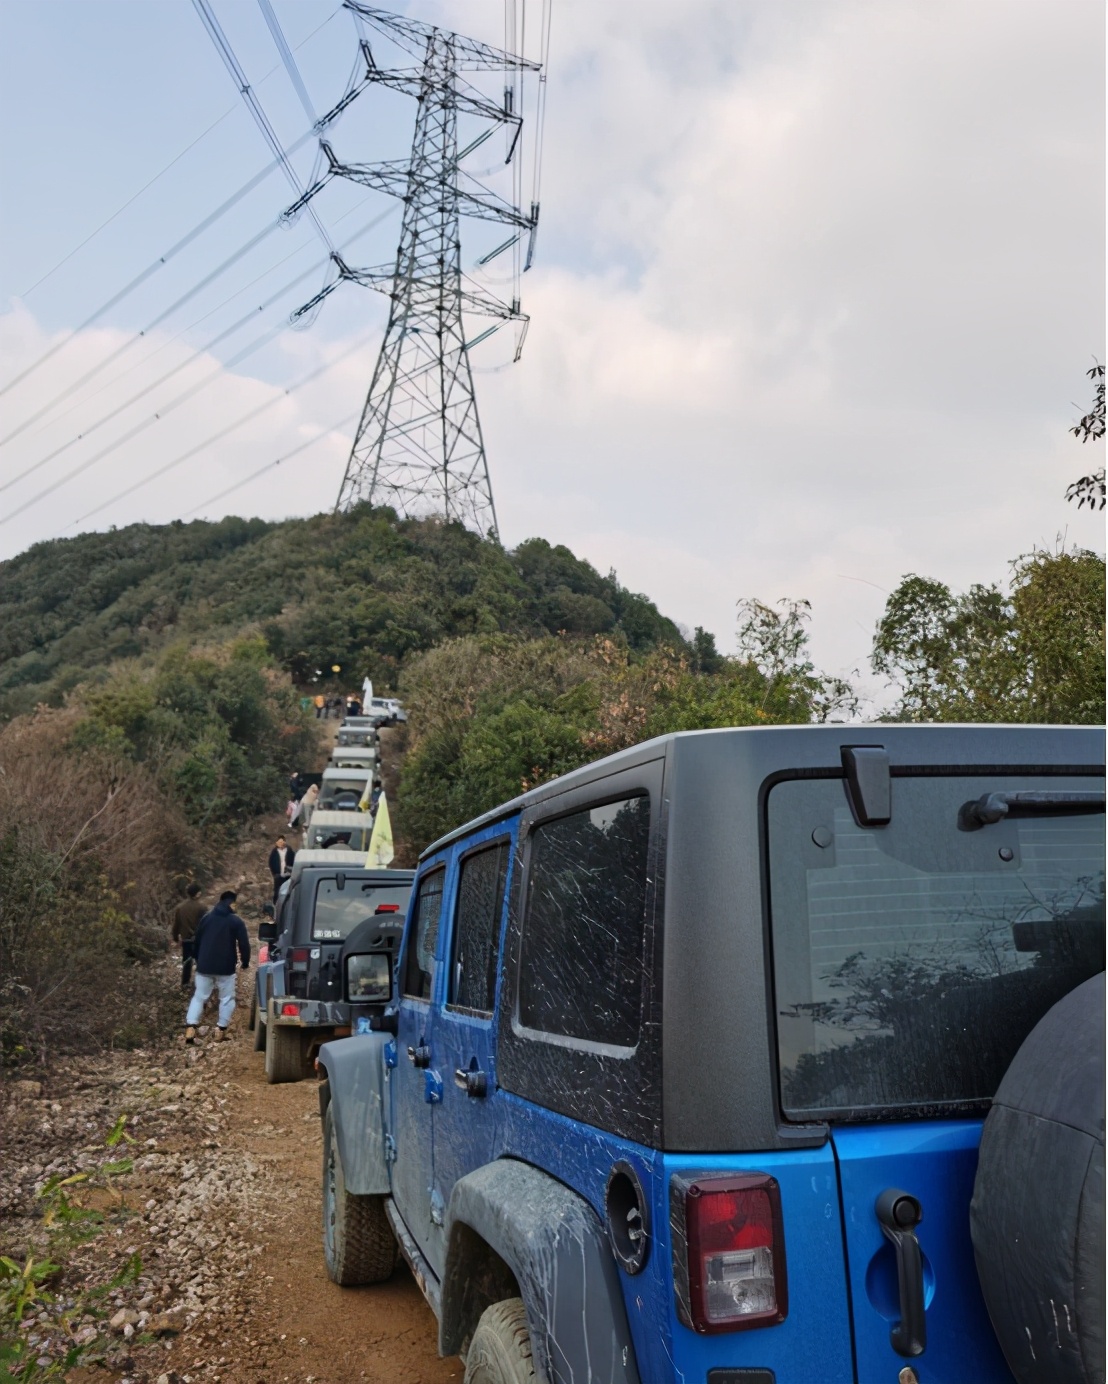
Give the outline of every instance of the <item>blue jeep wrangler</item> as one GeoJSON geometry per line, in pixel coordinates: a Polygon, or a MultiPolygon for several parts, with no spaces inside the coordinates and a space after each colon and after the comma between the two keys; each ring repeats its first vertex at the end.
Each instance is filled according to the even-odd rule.
{"type": "Polygon", "coordinates": [[[395,995],[376,1032],[323,1046],[323,1240],[329,1276],[347,1286],[387,1279],[402,1254],[437,1316],[440,1353],[462,1355],[468,1384],[695,1382],[699,1384],[987,1384],[1104,1379],[1104,740],[1101,731],[1072,728],[874,725],[741,729],[677,734],[636,747],[535,789],[437,842],[422,854],[399,954],[395,995]]]}

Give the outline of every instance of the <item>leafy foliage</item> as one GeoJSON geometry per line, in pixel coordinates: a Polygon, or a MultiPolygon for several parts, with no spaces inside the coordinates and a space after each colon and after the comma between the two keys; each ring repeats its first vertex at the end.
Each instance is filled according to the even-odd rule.
{"type": "Polygon", "coordinates": [[[916,575],[907,576],[889,598],[873,644],[872,667],[899,687],[896,720],[1029,722],[1099,724],[1105,716],[1104,648],[1105,561],[1094,553],[1077,550],[1069,552],[1034,552],[1015,561],[1009,590],[978,585],[957,596],[943,583],[916,575]]]}
{"type": "Polygon", "coordinates": [[[0,715],[29,710],[41,701],[58,706],[73,687],[120,661],[157,657],[173,643],[194,648],[260,632],[271,655],[300,683],[331,680],[331,666],[340,665],[339,687],[358,686],[367,673],[381,687],[393,687],[403,665],[448,638],[504,632],[520,637],[610,634],[640,651],[662,642],[682,644],[677,629],[644,597],[625,590],[613,574],[603,577],[565,548],[535,538],[511,552],[456,525],[432,520],[398,520],[391,510],[361,506],[349,512],[274,523],[230,518],[221,521],[144,525],[38,544],[0,566],[0,715]]]}
{"type": "MultiPolygon", "coordinates": [[[[1105,366],[1097,361],[1087,373],[1089,379],[1095,381],[1095,394],[1093,407],[1069,431],[1083,443],[1103,440],[1106,432],[1105,377],[1105,366]]],[[[1095,471],[1082,477],[1067,488],[1066,499],[1071,501],[1076,499],[1080,508],[1087,504],[1091,508],[1105,508],[1105,470],[1102,466],[1095,471]]]]}
{"type": "Polygon", "coordinates": [[[691,648],[662,646],[639,653],[622,640],[601,634],[588,639],[561,636],[527,640],[509,636],[471,636],[444,643],[412,663],[400,685],[410,716],[411,745],[400,786],[398,824],[407,857],[452,828],[543,782],[620,749],[671,731],[725,726],[804,722],[853,708],[853,695],[843,682],[818,675],[807,655],[806,606],[786,602],[781,610],[746,601],[741,605],[741,657],[728,659],[717,653],[711,636],[700,630],[691,648]]]}

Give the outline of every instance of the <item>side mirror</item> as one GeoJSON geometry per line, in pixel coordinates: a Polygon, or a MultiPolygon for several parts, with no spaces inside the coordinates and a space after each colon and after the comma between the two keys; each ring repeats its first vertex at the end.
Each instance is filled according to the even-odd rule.
{"type": "Polygon", "coordinates": [[[276,940],[278,935],[278,931],[276,923],[272,921],[267,921],[260,924],[258,930],[258,938],[260,942],[272,942],[276,940]]]}

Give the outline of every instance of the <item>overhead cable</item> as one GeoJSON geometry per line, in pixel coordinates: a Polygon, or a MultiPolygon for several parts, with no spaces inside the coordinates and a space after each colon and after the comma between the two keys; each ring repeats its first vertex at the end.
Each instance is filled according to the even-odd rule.
{"type": "Polygon", "coordinates": [[[276,337],[284,328],[285,324],[281,323],[253,341],[224,365],[220,365],[201,380],[107,446],[76,466],[15,509],[0,517],[0,526],[7,523],[110,454],[145,431],[198,393],[226,369],[238,363],[276,337]]]}
{"type": "Polygon", "coordinates": [[[19,296],[24,300],[50,278],[103,230],[115,220],[205,138],[233,113],[236,108],[233,104],[151,178],[77,245],[19,296]]]}
{"type": "MultiPolygon", "coordinates": [[[[63,418],[83,406],[141,366],[150,363],[153,359],[270,275],[291,259],[303,253],[307,245],[302,244],[297,246],[191,322],[166,338],[142,359],[131,364],[81,399],[76,400],[58,414],[52,422],[46,424],[31,436],[38,436],[63,418]]],[[[338,246],[343,250],[395,212],[397,204],[391,204],[338,246]]],[[[363,208],[359,203],[334,219],[336,225],[363,208]]],[[[57,405],[85,381],[80,381],[53,401],[57,405]]],[[[316,261],[311,272],[323,266],[326,261],[316,261]]],[[[0,447],[17,434],[13,433],[0,441],[0,447]]],[[[193,359],[207,348],[201,348],[188,359],[193,359]]],[[[22,426],[17,432],[24,431],[22,426]]]]}
{"type": "Polygon", "coordinates": [[[260,477],[268,471],[295,457],[337,431],[357,421],[360,413],[354,412],[330,427],[323,429],[312,438],[290,451],[263,466],[215,495],[210,497],[180,517],[185,519],[190,518],[260,477]]]}
{"type": "Polygon", "coordinates": [[[318,118],[292,52],[286,40],[276,15],[269,0],[258,0],[258,3],[287,73],[296,91],[306,115],[314,127],[318,118]]]}
{"type": "MultiPolygon", "coordinates": [[[[275,303],[291,289],[329,264],[330,259],[317,262],[286,283],[268,298],[208,341],[171,369],[51,452],[0,485],[0,494],[53,460],[125,411],[143,397],[188,367],[218,344],[232,335],[275,303]]],[[[344,242],[340,248],[345,249],[382,222],[394,210],[390,207],[370,220],[344,242]]],[[[268,342],[275,334],[271,331],[258,338],[247,354],[268,342]]],[[[209,383],[219,375],[224,367],[220,366],[206,377],[209,383]]],[[[287,323],[283,322],[277,325],[277,331],[283,330],[287,323]]],[[[176,406],[175,402],[160,410],[164,412],[176,406]]],[[[235,359],[235,363],[246,357],[241,353],[235,359]]]]}
{"type": "MultiPolygon", "coordinates": [[[[317,379],[366,345],[376,333],[369,333],[359,339],[345,351],[312,371],[293,384],[165,465],[102,503],[73,522],[69,527],[77,525],[151,482],[159,478],[247,423],[253,420],[303,387],[317,379]]],[[[6,516],[0,524],[7,521],[6,516]]]]}
{"type": "MultiPolygon", "coordinates": [[[[212,41],[268,144],[275,154],[298,198],[303,196],[304,188],[291,163],[289,156],[275,133],[230,44],[222,30],[208,0],[193,0],[193,4],[212,41]]],[[[312,206],[308,204],[306,209],[318,234],[330,253],[335,251],[329,235],[312,206]]]]}
{"type": "MultiPolygon", "coordinates": [[[[77,327],[73,329],[21,372],[0,388],[1,398],[60,351],[70,341],[97,321],[195,240],[251,192],[280,165],[281,160],[276,159],[261,170],[228,199],[200,222],[124,287],[98,308],[77,327]]],[[[314,131],[308,131],[291,147],[290,152],[294,152],[314,137],[314,131]]],[[[275,228],[276,222],[266,232],[275,228]]]]}

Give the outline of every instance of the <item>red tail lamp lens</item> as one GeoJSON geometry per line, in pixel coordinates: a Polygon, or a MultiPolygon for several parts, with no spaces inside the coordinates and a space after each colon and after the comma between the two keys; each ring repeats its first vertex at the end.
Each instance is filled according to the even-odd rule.
{"type": "Polygon", "coordinates": [[[375,910],[375,914],[395,912],[399,912],[399,905],[395,903],[385,903],[377,906],[375,910]]]}
{"type": "Polygon", "coordinates": [[[299,1015],[300,1009],[299,1005],[292,1003],[283,1003],[281,1009],[281,1015],[295,1017],[299,1015]]]}
{"type": "Polygon", "coordinates": [[[714,1179],[702,1178],[688,1184],[684,1197],[688,1259],[689,1311],[694,1329],[705,1334],[780,1323],[787,1315],[787,1282],[779,1189],[775,1179],[762,1173],[714,1179]]]}
{"type": "Polygon", "coordinates": [[[294,948],[290,954],[290,960],[295,963],[304,963],[309,961],[310,955],[310,949],[306,948],[294,948]]]}

